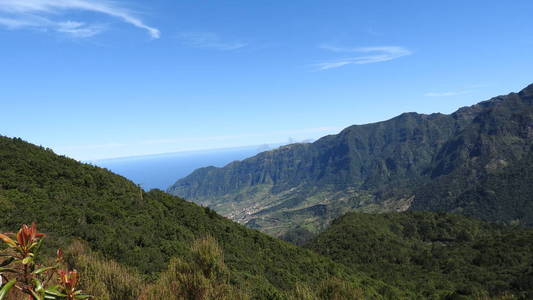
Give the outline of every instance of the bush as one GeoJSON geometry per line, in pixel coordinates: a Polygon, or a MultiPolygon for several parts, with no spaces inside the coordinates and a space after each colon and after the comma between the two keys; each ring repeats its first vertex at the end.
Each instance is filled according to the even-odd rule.
{"type": "Polygon", "coordinates": [[[56,263],[51,266],[44,266],[39,263],[39,251],[43,242],[44,234],[38,232],[35,222],[32,226],[22,225],[17,234],[0,234],[0,239],[9,247],[0,254],[4,259],[0,264],[0,300],[7,299],[12,290],[17,291],[11,294],[10,298],[16,297],[20,298],[23,293],[31,300],[56,299],[66,299],[70,300],[91,298],[91,296],[83,294],[77,288],[79,277],[78,272],[61,269],[63,258],[63,253],[60,248],[57,252],[57,256],[56,263]],[[60,284],[52,284],[55,280],[60,284]]]}
{"type": "Polygon", "coordinates": [[[245,299],[249,298],[246,294],[238,291],[229,284],[229,271],[224,263],[222,250],[219,246],[214,238],[208,237],[195,241],[191,247],[192,260],[186,261],[180,258],[173,258],[170,263],[167,270],[162,273],[158,281],[146,288],[144,292],[139,299],[142,300],[174,299],[209,300],[217,300],[245,299]]]}
{"type": "Polygon", "coordinates": [[[65,250],[65,260],[70,267],[78,270],[85,275],[80,282],[80,287],[100,300],[112,300],[116,299],[125,300],[133,300],[137,299],[144,284],[142,277],[137,271],[119,264],[112,260],[107,260],[92,252],[87,245],[80,241],[75,241],[65,250]]]}

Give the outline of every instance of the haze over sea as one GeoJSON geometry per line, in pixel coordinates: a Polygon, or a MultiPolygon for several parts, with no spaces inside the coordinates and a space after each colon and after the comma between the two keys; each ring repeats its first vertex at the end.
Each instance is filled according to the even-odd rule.
{"type": "Polygon", "coordinates": [[[193,171],[198,168],[210,166],[221,167],[235,160],[241,160],[259,153],[279,146],[277,143],[276,145],[259,145],[242,147],[181,152],[120,158],[92,161],[91,163],[108,169],[129,179],[140,185],[146,190],[157,188],[165,191],[169,187],[177,180],[189,174],[193,171]]]}

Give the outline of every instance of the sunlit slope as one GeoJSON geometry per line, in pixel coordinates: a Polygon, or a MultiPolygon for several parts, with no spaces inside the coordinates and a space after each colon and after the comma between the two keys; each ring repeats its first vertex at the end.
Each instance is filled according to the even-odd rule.
{"type": "Polygon", "coordinates": [[[0,137],[0,231],[13,231],[21,224],[36,221],[41,229],[49,235],[51,243],[66,245],[73,238],[79,238],[88,242],[92,249],[123,264],[133,267],[148,275],[153,275],[166,267],[171,257],[189,257],[189,246],[192,241],[208,235],[214,237],[224,250],[224,260],[231,270],[233,283],[247,285],[261,290],[278,289],[288,289],[298,282],[312,285],[326,278],[337,277],[350,281],[359,286],[370,296],[378,297],[385,294],[400,295],[397,290],[333,262],[308,250],[296,247],[240,225],[220,216],[210,209],[204,208],[157,190],[145,192],[131,182],[104,169],[81,163],[68,158],[56,155],[50,150],[35,146],[18,139],[0,137]]]}

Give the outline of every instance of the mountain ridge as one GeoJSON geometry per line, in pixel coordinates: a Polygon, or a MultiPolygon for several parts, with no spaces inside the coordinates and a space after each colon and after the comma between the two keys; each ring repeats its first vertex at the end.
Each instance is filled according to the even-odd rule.
{"type": "Polygon", "coordinates": [[[278,236],[297,226],[303,226],[314,232],[324,229],[328,222],[348,211],[400,211],[416,207],[426,207],[420,202],[427,201],[416,191],[434,180],[471,167],[473,171],[464,178],[473,182],[486,175],[480,162],[493,159],[496,167],[499,156],[509,165],[531,150],[526,149],[531,139],[528,133],[523,132],[533,118],[531,113],[533,84],[519,92],[495,97],[477,104],[460,108],[452,114],[432,114],[404,113],[388,120],[369,124],[349,126],[336,135],[329,135],[309,144],[296,144],[265,152],[244,160],[232,163],[222,168],[203,168],[176,182],[168,191],[214,209],[236,221],[247,223],[253,227],[278,236]],[[316,205],[326,205],[325,215],[311,217],[307,209],[316,205]],[[302,214],[296,217],[297,211],[303,209],[302,214]]]}

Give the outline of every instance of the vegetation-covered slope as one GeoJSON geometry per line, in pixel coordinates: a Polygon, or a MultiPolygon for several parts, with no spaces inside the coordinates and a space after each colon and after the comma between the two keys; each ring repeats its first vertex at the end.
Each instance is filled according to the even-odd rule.
{"type": "Polygon", "coordinates": [[[531,194],[524,194],[518,203],[509,196],[497,196],[491,212],[483,208],[484,197],[480,195],[476,200],[464,193],[476,193],[471,187],[487,180],[498,180],[497,173],[502,169],[531,161],[524,158],[530,153],[533,136],[533,84],[520,92],[494,98],[470,107],[463,108],[450,115],[437,114],[427,115],[407,113],[387,121],[372,124],[348,127],[337,135],[327,136],[311,144],[294,144],[260,154],[254,157],[219,168],[210,167],[197,170],[171,187],[169,192],[208,206],[237,221],[278,236],[298,227],[314,233],[324,229],[330,221],[349,211],[404,211],[408,209],[449,211],[474,215],[488,220],[506,222],[517,221],[530,226],[533,215],[524,216],[522,208],[532,202],[531,194]],[[522,205],[502,212],[508,201],[522,205]],[[475,208],[468,213],[468,206],[475,208]]]}
{"type": "Polygon", "coordinates": [[[443,146],[433,161],[429,174],[431,181],[414,190],[415,199],[411,209],[455,212],[495,222],[500,221],[513,222],[533,227],[533,90],[533,86],[519,93],[493,99],[491,103],[483,103],[473,109],[480,110],[472,122],[443,146]]]}
{"type": "Polygon", "coordinates": [[[201,207],[155,189],[147,193],[131,182],[106,170],[56,155],[51,151],[27,143],[19,139],[0,137],[0,232],[13,231],[23,223],[37,222],[40,228],[50,236],[49,241],[65,246],[73,237],[86,240],[92,249],[127,266],[133,267],[145,274],[155,276],[157,272],[165,269],[171,257],[190,257],[190,242],[204,236],[213,236],[224,250],[224,260],[231,272],[231,282],[236,285],[247,285],[259,290],[258,295],[265,295],[273,291],[291,288],[298,282],[310,285],[333,276],[348,280],[360,287],[369,295],[389,294],[399,296],[396,290],[333,262],[308,250],[299,248],[233,222],[220,216],[210,209],[201,207]]]}
{"type": "Polygon", "coordinates": [[[422,212],[407,212],[403,213],[372,214],[350,213],[333,222],[331,226],[305,246],[351,268],[365,271],[375,277],[395,285],[420,293],[421,297],[437,299],[454,296],[458,299],[462,296],[470,299],[476,296],[497,295],[511,293],[523,299],[531,299],[533,295],[533,230],[496,225],[456,215],[422,212]]]}

